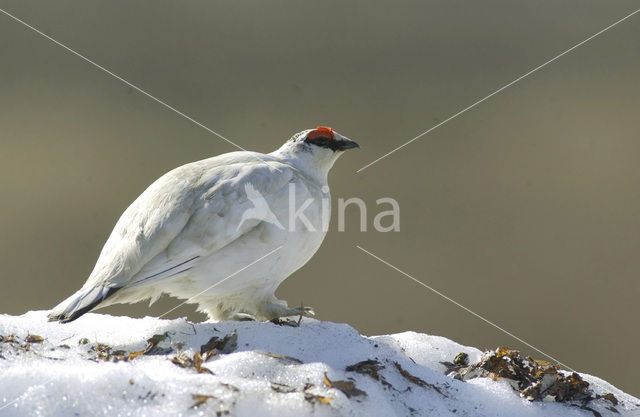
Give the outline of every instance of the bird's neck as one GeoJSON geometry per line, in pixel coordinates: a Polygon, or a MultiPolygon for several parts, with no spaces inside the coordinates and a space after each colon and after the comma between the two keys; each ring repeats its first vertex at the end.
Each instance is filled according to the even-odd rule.
{"type": "Polygon", "coordinates": [[[328,174],[338,156],[334,151],[319,149],[314,149],[308,146],[304,148],[303,144],[285,143],[282,147],[270,154],[272,156],[286,163],[291,165],[321,186],[327,185],[328,179],[328,174]]]}

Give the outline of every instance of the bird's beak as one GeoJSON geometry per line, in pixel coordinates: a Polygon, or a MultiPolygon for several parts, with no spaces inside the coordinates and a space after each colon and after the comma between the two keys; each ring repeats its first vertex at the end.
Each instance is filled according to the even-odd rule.
{"type": "Polygon", "coordinates": [[[334,135],[335,139],[337,140],[340,145],[339,150],[342,151],[355,148],[360,148],[360,146],[354,141],[350,140],[350,139],[335,132],[334,135]]]}
{"type": "Polygon", "coordinates": [[[347,139],[341,142],[340,150],[343,151],[348,149],[359,148],[360,148],[359,144],[354,141],[352,141],[347,139]]]}

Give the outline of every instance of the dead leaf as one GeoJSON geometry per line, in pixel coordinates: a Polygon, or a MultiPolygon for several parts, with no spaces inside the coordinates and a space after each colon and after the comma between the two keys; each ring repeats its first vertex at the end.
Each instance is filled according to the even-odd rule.
{"type": "Polygon", "coordinates": [[[214,374],[211,370],[207,368],[202,366],[203,360],[199,352],[195,352],[193,358],[194,367],[198,373],[205,373],[214,374]]]}
{"type": "MultiPolygon", "coordinates": [[[[581,409],[585,410],[590,411],[593,413],[594,417],[603,417],[601,413],[594,409],[590,407],[589,407],[585,404],[583,404],[579,406],[575,404],[570,404],[573,406],[579,407],[581,409]]],[[[616,410],[615,409],[616,413],[620,413],[616,410]]]]}
{"type": "Polygon", "coordinates": [[[95,359],[98,360],[108,361],[110,359],[111,353],[111,347],[105,344],[98,343],[90,349],[96,353],[95,359]]]}
{"type": "Polygon", "coordinates": [[[156,334],[147,340],[148,343],[153,345],[154,346],[165,340],[169,335],[168,331],[162,334],[156,334]]]}
{"type": "Polygon", "coordinates": [[[192,358],[189,357],[186,353],[187,352],[179,352],[176,356],[171,359],[171,362],[183,368],[190,368],[194,366],[192,358]]]}
{"type": "Polygon", "coordinates": [[[296,389],[283,384],[275,383],[271,383],[271,389],[276,392],[281,393],[289,393],[296,392],[296,389]]]}
{"type": "Polygon", "coordinates": [[[342,392],[349,398],[357,396],[367,396],[366,392],[360,390],[355,387],[355,383],[352,381],[347,381],[341,380],[331,381],[325,372],[324,377],[324,384],[331,388],[336,388],[342,392]]]}
{"type": "Polygon", "coordinates": [[[194,353],[193,357],[189,357],[189,355],[185,352],[181,352],[170,360],[171,362],[183,368],[192,369],[199,373],[203,373],[214,374],[211,370],[207,368],[202,366],[203,362],[202,357],[198,351],[194,353]]]}
{"type": "Polygon", "coordinates": [[[500,357],[506,356],[512,353],[513,351],[512,350],[504,346],[500,346],[496,349],[495,356],[498,358],[502,358],[500,357]]]}
{"type": "Polygon", "coordinates": [[[238,392],[241,390],[235,386],[234,386],[230,384],[224,383],[220,383],[221,386],[226,388],[234,392],[238,392]]]}
{"type": "Polygon", "coordinates": [[[602,398],[609,401],[614,405],[618,405],[618,401],[616,397],[612,393],[608,393],[600,397],[602,398]]]}
{"type": "Polygon", "coordinates": [[[463,352],[459,352],[456,356],[453,361],[453,364],[461,366],[467,366],[469,357],[467,353],[463,352]]]}
{"type": "Polygon", "coordinates": [[[213,358],[217,353],[217,350],[215,349],[209,351],[204,353],[202,356],[203,356],[203,360],[206,362],[213,358]]]}
{"type": "MultiPolygon", "coordinates": [[[[128,359],[132,360],[140,356],[154,353],[154,348],[156,348],[158,344],[167,339],[170,333],[166,332],[162,334],[154,334],[151,338],[147,339],[147,344],[143,350],[132,352],[128,353],[128,359]]],[[[170,352],[173,350],[169,348],[170,349],[165,349],[155,353],[161,354],[165,354],[170,352]]]]}
{"type": "Polygon", "coordinates": [[[296,321],[288,319],[284,319],[277,318],[270,320],[270,322],[279,326],[299,327],[299,325],[296,321]]]}
{"type": "Polygon", "coordinates": [[[274,353],[266,352],[258,352],[263,354],[266,356],[274,358],[293,362],[301,364],[303,363],[302,361],[296,358],[284,355],[274,353]]]}
{"type": "Polygon", "coordinates": [[[395,366],[402,376],[409,381],[414,384],[424,388],[431,388],[433,389],[442,395],[444,395],[439,387],[433,384],[428,383],[425,381],[413,375],[403,368],[398,362],[394,362],[395,366]]]}
{"type": "Polygon", "coordinates": [[[143,350],[134,352],[130,352],[128,355],[128,359],[131,360],[132,360],[144,354],[148,350],[144,349],[143,350]]]}
{"type": "Polygon", "coordinates": [[[494,379],[504,379],[525,398],[531,401],[545,401],[570,402],[581,401],[585,403],[595,400],[608,401],[615,406],[618,400],[610,393],[603,395],[595,395],[590,388],[590,384],[577,373],[565,374],[556,366],[547,361],[537,360],[530,357],[524,357],[517,351],[500,345],[496,350],[485,352],[479,362],[468,366],[449,366],[447,373],[457,379],[464,381],[479,377],[488,377],[494,379]]]}
{"type": "Polygon", "coordinates": [[[533,360],[536,364],[542,367],[550,367],[551,365],[551,363],[550,362],[536,359],[532,359],[531,357],[528,357],[529,360],[533,360]]]}
{"type": "Polygon", "coordinates": [[[41,343],[45,340],[43,337],[36,335],[32,334],[28,334],[25,339],[25,342],[30,343],[41,343]]]}
{"type": "Polygon", "coordinates": [[[192,399],[196,402],[189,408],[194,409],[204,404],[212,398],[216,398],[215,397],[210,395],[192,394],[192,399]]]}
{"type": "Polygon", "coordinates": [[[371,359],[362,361],[352,365],[346,367],[345,370],[349,372],[355,372],[361,374],[368,375],[374,379],[379,381],[381,377],[378,372],[383,368],[378,361],[371,359]]]}
{"type": "Polygon", "coordinates": [[[305,400],[312,403],[329,404],[331,403],[332,399],[333,398],[328,397],[305,392],[304,395],[305,400]]]}
{"type": "Polygon", "coordinates": [[[348,398],[355,396],[366,396],[365,392],[356,388],[354,381],[346,381],[341,380],[337,381],[333,381],[333,387],[338,389],[344,393],[348,398]]]}
{"type": "Polygon", "coordinates": [[[233,352],[237,347],[237,340],[238,336],[236,330],[230,334],[223,337],[225,338],[220,339],[216,336],[212,337],[208,342],[201,346],[200,354],[206,357],[207,359],[212,356],[219,352],[220,353],[227,354],[233,352]]]}

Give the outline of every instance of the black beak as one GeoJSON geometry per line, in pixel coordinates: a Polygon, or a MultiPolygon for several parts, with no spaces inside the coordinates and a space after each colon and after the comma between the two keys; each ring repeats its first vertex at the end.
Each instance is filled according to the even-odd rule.
{"type": "Polygon", "coordinates": [[[345,140],[340,142],[340,146],[339,150],[343,151],[346,150],[356,148],[360,148],[360,146],[354,141],[349,140],[345,140]]]}

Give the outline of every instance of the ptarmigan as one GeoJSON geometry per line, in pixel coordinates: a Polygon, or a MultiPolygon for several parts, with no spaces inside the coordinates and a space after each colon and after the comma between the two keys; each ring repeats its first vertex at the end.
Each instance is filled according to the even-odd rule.
{"type": "Polygon", "coordinates": [[[93,271],[81,289],[55,307],[49,314],[50,319],[65,322],[71,321],[94,309],[117,303],[131,303],[149,299],[153,302],[164,293],[198,304],[198,310],[207,314],[213,320],[252,318],[263,320],[314,312],[309,308],[288,308],[287,303],[276,298],[275,291],[282,281],[306,263],[318,249],[325,236],[330,197],[327,182],[328,173],[336,160],[346,150],[359,145],[325,126],[299,132],[277,150],[268,154],[252,152],[232,152],[179,167],[162,176],[143,192],[121,216],[101,252],[93,271]],[[248,210],[252,215],[242,217],[248,210]]]}

